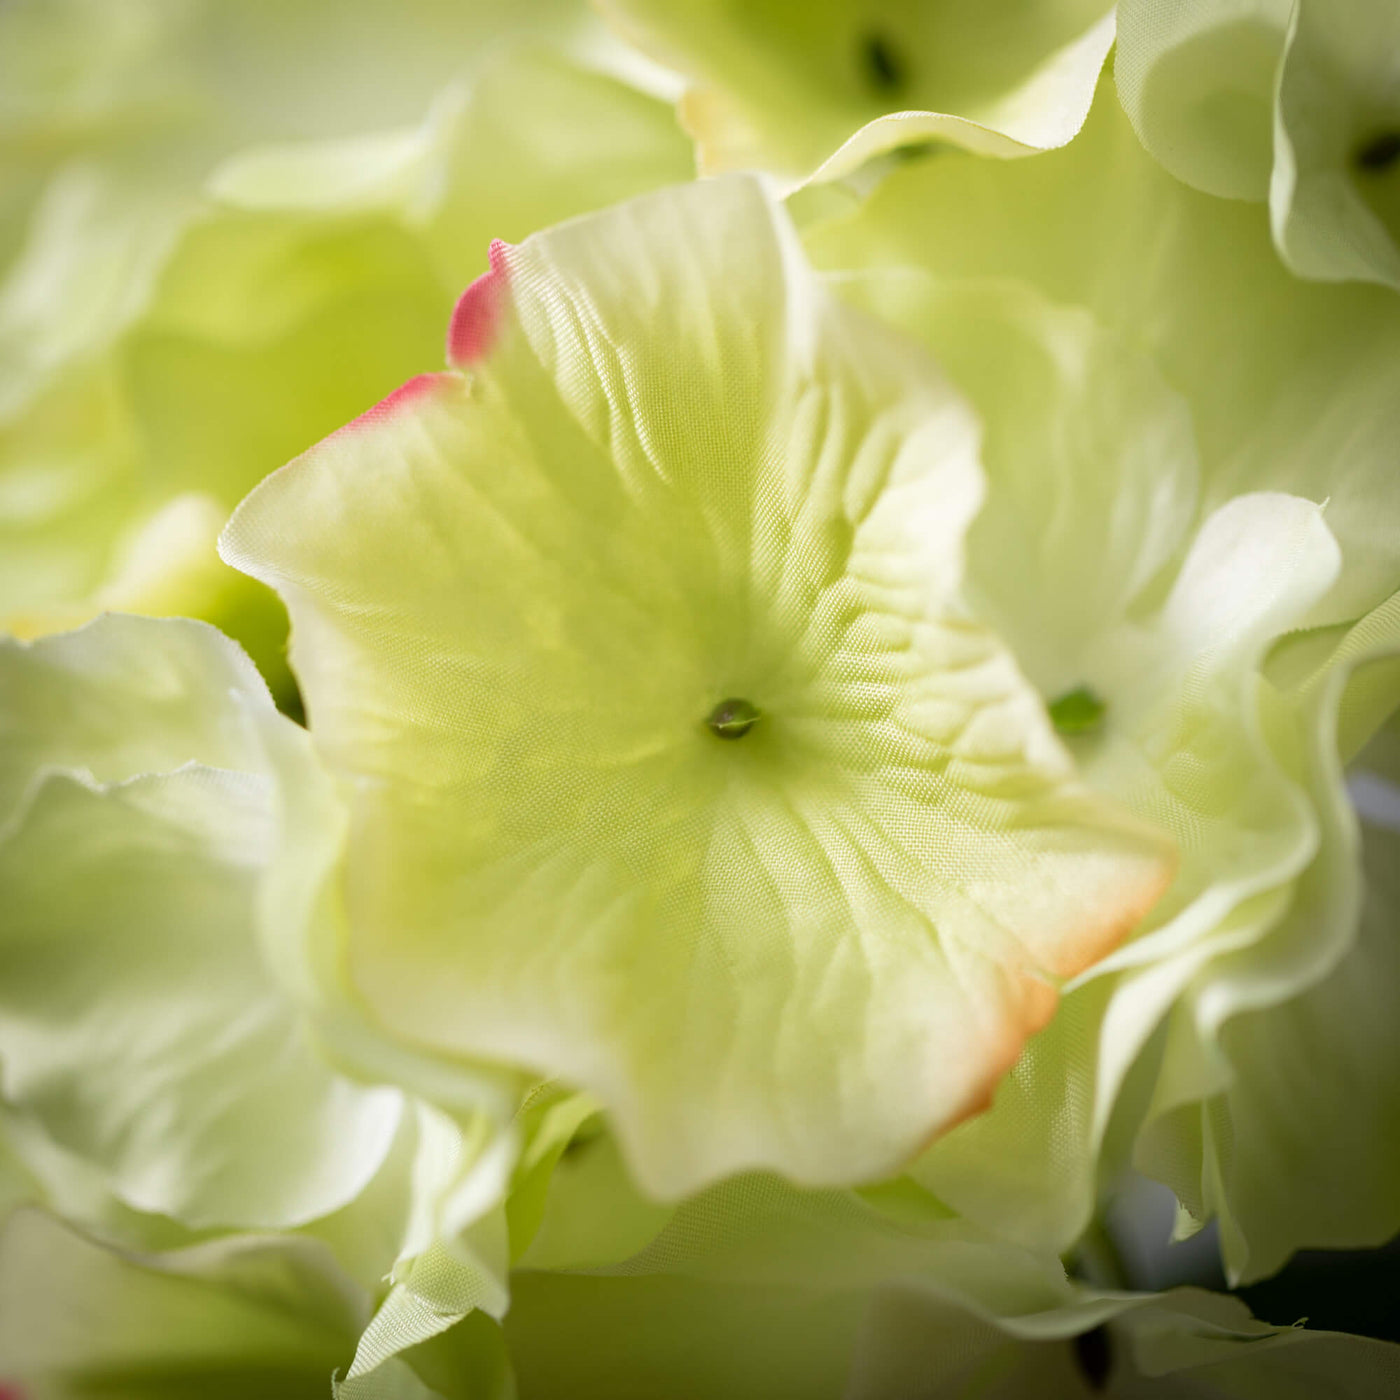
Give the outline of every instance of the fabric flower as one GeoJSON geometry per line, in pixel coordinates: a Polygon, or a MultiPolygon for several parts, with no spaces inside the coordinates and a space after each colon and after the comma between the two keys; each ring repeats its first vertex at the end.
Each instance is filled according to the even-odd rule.
{"type": "Polygon", "coordinates": [[[609,1109],[638,1178],[654,1193],[672,1197],[741,1167],[772,1166],[806,1183],[850,1182],[892,1170],[929,1138],[976,1109],[1055,1001],[1051,978],[1071,976],[1116,943],[1154,900],[1171,868],[1160,840],[1083,791],[1035,696],[996,639],[954,603],[965,529],[982,493],[972,420],[925,359],[818,290],[784,221],[751,180],[682,186],[493,252],[493,268],[458,304],[448,343],[457,371],[421,377],[259,487],[224,534],[224,557],[278,589],[294,618],[293,658],[319,747],[350,793],[342,946],[351,981],[381,1024],[417,1045],[528,1066],[590,1091],[609,1109]]]}

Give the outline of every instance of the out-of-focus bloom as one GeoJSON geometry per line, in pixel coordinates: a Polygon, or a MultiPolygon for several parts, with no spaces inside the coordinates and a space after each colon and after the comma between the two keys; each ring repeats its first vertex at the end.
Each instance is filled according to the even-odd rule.
{"type": "Polygon", "coordinates": [[[763,0],[737,7],[718,0],[601,0],[600,9],[626,37],[692,82],[680,101],[680,120],[695,139],[702,171],[768,170],[792,179],[831,178],[849,173],[877,155],[930,143],[947,143],[993,157],[1016,157],[1063,145],[1080,129],[1114,36],[1114,11],[1099,0],[1057,0],[1050,4],[1008,0],[918,0],[897,9],[860,0],[794,5],[763,0]]]}
{"type": "Polygon", "coordinates": [[[0,323],[0,624],[27,636],[76,624],[103,608],[205,617],[239,637],[278,684],[284,619],[272,597],[217,562],[213,541],[230,508],[259,479],[434,358],[453,299],[482,266],[491,235],[518,236],[579,211],[691,174],[692,156],[665,105],[566,55],[592,50],[577,5],[252,5],[211,3],[16,4],[0,12],[0,53],[15,72],[4,80],[3,155],[18,205],[9,211],[0,323]],[[557,49],[488,45],[550,16],[557,49]]]}

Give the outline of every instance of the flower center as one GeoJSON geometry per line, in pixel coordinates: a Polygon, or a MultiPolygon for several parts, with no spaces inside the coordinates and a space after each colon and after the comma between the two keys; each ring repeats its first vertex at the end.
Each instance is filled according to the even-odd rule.
{"type": "Polygon", "coordinates": [[[1355,151],[1354,160],[1357,167],[1366,173],[1380,173],[1388,170],[1400,160],[1400,131],[1385,131],[1371,138],[1355,151]]]}
{"type": "Polygon", "coordinates": [[[736,697],[722,700],[714,707],[705,722],[712,733],[719,738],[729,740],[740,738],[747,734],[760,717],[760,711],[750,702],[745,699],[736,697]]]}
{"type": "Polygon", "coordinates": [[[1061,734],[1080,734],[1094,731],[1100,724],[1107,708],[1106,702],[1086,685],[1081,685],[1063,694],[1048,705],[1048,712],[1055,727],[1061,734]]]}
{"type": "Polygon", "coordinates": [[[870,86],[878,93],[890,93],[900,90],[905,84],[905,67],[897,49],[886,35],[877,30],[873,30],[864,36],[861,45],[861,55],[866,78],[870,86]]]}

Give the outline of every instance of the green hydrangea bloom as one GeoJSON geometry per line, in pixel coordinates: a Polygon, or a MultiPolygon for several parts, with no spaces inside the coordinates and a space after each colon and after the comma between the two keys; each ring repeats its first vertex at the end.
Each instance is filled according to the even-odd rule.
{"type": "Polygon", "coordinates": [[[651,1192],[670,1197],[744,1166],[768,1166],[815,1184],[887,1173],[936,1133],[975,1109],[1055,1003],[1052,983],[1103,955],[1154,901],[1170,870],[1161,840],[1083,791],[1035,696],[996,639],[954,603],[964,531],[982,493],[971,418],[917,351],[821,293],[783,220],[753,180],[734,179],[678,188],[495,250],[492,269],[458,305],[449,341],[456,372],[422,377],[261,485],[224,532],[224,557],[279,589],[294,619],[293,657],[319,747],[351,795],[340,954],[355,990],[382,1025],[416,1046],[522,1064],[589,1090],[609,1109],[632,1167],[651,1192]],[[760,716],[743,737],[717,734],[719,711],[742,699],[760,716]]]}
{"type": "MultiPolygon", "coordinates": [[[[1233,1081],[1253,1107],[1256,1142],[1287,1129],[1259,1101],[1290,1054],[1266,1052],[1267,1028],[1248,1054],[1228,1055],[1233,1018],[1299,997],[1345,955],[1357,932],[1346,894],[1304,899],[1313,882],[1356,886],[1334,685],[1346,675],[1345,657],[1304,691],[1264,671],[1269,647],[1294,628],[1325,639],[1354,622],[1374,646],[1400,575],[1393,531],[1400,327],[1393,299],[1382,289],[1305,287],[1269,260],[1264,212],[1202,198],[1153,168],[1112,106],[1101,103],[1074,146],[1036,162],[1003,167],[950,155],[895,171],[861,209],[812,222],[806,236],[819,262],[836,269],[915,268],[840,277],[843,291],[925,338],[987,420],[988,500],[969,535],[968,590],[1008,639],[1049,706],[1084,691],[1097,703],[1096,723],[1069,738],[1089,780],[1174,832],[1184,852],[1175,885],[1131,944],[1095,968],[1012,1073],[991,1112],[936,1145],[917,1172],[955,1207],[1026,1237],[1064,1248],[1091,1217],[1099,1176],[1123,1158],[1141,1121],[1173,1111],[1196,1128],[1150,1162],[1200,1208],[1203,1180],[1230,1156],[1227,1142],[1202,1143],[1199,1107],[1233,1081]]],[[[1341,1217],[1302,1200],[1279,1169],[1243,1231],[1225,1233],[1232,1274],[1256,1278],[1302,1245],[1381,1239],[1394,1228],[1391,1207],[1369,1190],[1341,1217]]],[[[1342,722],[1364,735],[1400,700],[1394,672],[1378,672],[1367,692],[1368,718],[1342,722]]],[[[1366,1172],[1384,1173],[1391,1149],[1383,1134],[1370,1139],[1366,1172]]],[[[1263,1148],[1239,1194],[1258,1189],[1269,1151],[1263,1148]]],[[[1328,1090],[1347,1117],[1343,1069],[1328,1090]]]]}

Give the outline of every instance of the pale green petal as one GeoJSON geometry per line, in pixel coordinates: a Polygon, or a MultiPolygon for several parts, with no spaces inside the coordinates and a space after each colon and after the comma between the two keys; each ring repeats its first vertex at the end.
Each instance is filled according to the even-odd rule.
{"type": "Polygon", "coordinates": [[[1337,753],[1338,716],[1345,693],[1379,684],[1392,709],[1400,699],[1393,658],[1400,653],[1400,608],[1394,600],[1348,636],[1322,671],[1298,691],[1299,766],[1321,824],[1319,852],[1291,890],[1291,902],[1256,948],[1220,959],[1197,976],[1173,1019],[1165,1072],[1139,1152],[1140,1163],[1170,1184],[1199,1219],[1218,1212],[1226,1263],[1233,1278],[1256,1279],[1275,1272],[1299,1247],[1380,1244],[1400,1226],[1393,1190],[1400,1130],[1395,1114],[1393,998],[1399,970],[1393,952],[1395,839],[1393,774],[1385,772],[1386,748],[1360,760],[1357,792],[1378,821],[1358,829],[1337,753]],[[1340,1159],[1348,1163],[1348,1189],[1339,1192],[1316,1189],[1340,1159]]]}
{"type": "Polygon", "coordinates": [[[47,768],[84,773],[100,784],[115,784],[144,774],[173,771],[188,763],[237,772],[256,762],[256,739],[245,717],[245,707],[267,706],[266,689],[244,655],[209,627],[182,621],[165,622],[115,615],[101,619],[80,630],[28,644],[0,641],[0,697],[5,725],[0,730],[0,823],[12,822],[29,784],[47,768]]]}
{"type": "MultiPolygon", "coordinates": [[[[432,1386],[431,1396],[446,1400],[518,1400],[518,1393],[500,1325],[484,1313],[477,1312],[447,1332],[408,1350],[399,1365],[409,1368],[421,1384],[432,1386]]],[[[382,1400],[392,1400],[387,1393],[382,1400]]]]}
{"type": "Polygon", "coordinates": [[[1179,0],[1165,5],[1146,0],[1120,0],[1114,73],[1121,102],[1145,148],[1173,175],[1200,190],[1221,197],[1263,201],[1267,196],[1273,159],[1274,99],[1277,75],[1292,7],[1291,0],[1179,0]]]}
{"type": "Polygon", "coordinates": [[[445,165],[466,96],[465,83],[447,85],[434,100],[423,121],[415,126],[307,142],[260,145],[236,152],[213,171],[206,184],[207,192],[221,203],[248,211],[302,211],[353,214],[388,211],[416,224],[429,216],[440,199],[445,165]]]}
{"type": "Polygon", "coordinates": [[[0,1205],[0,1221],[14,1208],[27,1205],[47,1211],[97,1241],[118,1248],[148,1252],[183,1248],[207,1238],[166,1216],[142,1212],[121,1201],[112,1193],[107,1175],[99,1165],[52,1140],[38,1116],[6,1109],[0,1115],[0,1156],[7,1154],[23,1178],[12,1182],[13,1198],[0,1205]]]}
{"type": "MultiPolygon", "coordinates": [[[[1263,211],[1202,198],[1153,168],[1114,106],[1101,106],[1069,150],[1012,166],[942,156],[894,171],[862,210],[814,217],[805,233],[821,264],[839,270],[913,262],[939,278],[1015,275],[1058,300],[1082,303],[1122,338],[1148,352],[1187,400],[1201,440],[1206,525],[1163,613],[1147,607],[1165,578],[1086,657],[1083,681],[1105,705],[1096,730],[1071,739],[1089,778],[1175,832],[1185,853],[1177,883],[1140,938],[1067,998],[1060,1016],[1004,1084],[991,1112],[935,1145],[918,1174],[948,1202],[992,1224],[1000,1195],[1016,1194],[1003,1220],[1024,1238],[1087,1219],[1112,1113],[1130,1133],[1154,1069],[1137,1058],[1155,1028],[1167,1023],[1146,1158],[1200,1217],[1218,1209],[1231,1268],[1257,1277],[1301,1245],[1381,1238],[1392,1215],[1368,1184],[1347,1202],[1293,1199],[1279,1144],[1302,1134],[1309,1097],[1277,1117],[1250,1100],[1249,1149],[1241,1148],[1223,1092],[1233,1077],[1222,1048],[1251,1007],[1292,1002],[1345,954],[1353,925],[1346,908],[1357,893],[1335,747],[1348,757],[1400,694],[1394,662],[1368,665],[1324,723],[1290,693],[1315,659],[1330,662],[1344,623],[1373,608],[1355,636],[1379,645],[1400,559],[1386,525],[1395,477],[1391,409],[1400,381],[1393,296],[1380,288],[1303,286],[1270,260],[1263,211]],[[1330,624],[1282,648],[1295,679],[1262,680],[1264,650],[1290,628],[1330,624]],[[1014,1153],[1045,1143],[1046,1171],[1024,1180],[1014,1153]],[[1264,486],[1295,491],[1323,507],[1273,496],[1234,499],[1264,486]],[[1196,1006],[1213,1006],[1210,1036],[1195,1030],[1196,1006]],[[1249,1186],[1234,1178],[1234,1153],[1250,1163],[1249,1186]],[[1259,1214],[1233,1205],[1248,1192],[1259,1214]]],[[[1000,397],[981,397],[992,446],[999,416],[1015,421],[1024,366],[996,348],[991,323],[974,366],[1011,367],[1000,397]]],[[[1385,1117],[1363,1107],[1351,1118],[1345,1091],[1317,1081],[1348,1142],[1385,1117]]],[[[1040,591],[1007,603],[1005,614],[1038,618],[1063,585],[1048,573],[1040,591]]],[[[1384,1174],[1389,1138],[1378,1131],[1358,1172],[1366,1184],[1384,1174]]],[[[1012,550],[984,556],[996,586],[1017,578],[1012,550]]],[[[1027,641],[1001,622],[1027,656],[1056,649],[1044,629],[1027,641]]],[[[995,524],[998,477],[972,540],[995,524]]],[[[1263,1073],[1259,1096],[1283,1100],[1283,1078],[1263,1073]]],[[[1258,1047],[1234,1078],[1246,1095],[1258,1047]]],[[[1274,1057],[1275,1067],[1296,1065],[1292,1050],[1274,1057]]],[[[957,341],[942,352],[956,371],[957,341]]],[[[1306,1151],[1324,1152],[1324,1133],[1306,1151]]]]}
{"type": "Polygon", "coordinates": [[[22,251],[0,287],[0,364],[6,371],[0,414],[25,399],[52,369],[80,355],[100,352],[145,312],[155,284],[185,225],[207,208],[209,194],[249,209],[427,213],[440,202],[444,149],[455,133],[465,81],[511,34],[550,32],[563,47],[597,46],[594,23],[578,0],[532,0],[527,4],[462,6],[449,0],[415,0],[390,12],[371,0],[296,5],[197,0],[183,7],[137,0],[116,23],[83,0],[57,0],[47,14],[31,4],[7,8],[6,29],[17,53],[28,54],[34,73],[6,90],[21,163],[32,145],[71,154],[42,189],[22,251]],[[91,52],[99,37],[108,51],[91,52]]]}
{"type": "MultiPolygon", "coordinates": [[[[505,1312],[506,1300],[494,1267],[438,1246],[416,1259],[402,1281],[394,1284],[360,1339],[352,1365],[336,1389],[337,1400],[385,1400],[402,1364],[401,1354],[448,1331],[474,1311],[497,1317],[505,1312]]],[[[494,1221],[497,1247],[504,1242],[504,1220],[499,1217],[494,1221]]]]}
{"type": "Polygon", "coordinates": [[[1337,583],[1307,621],[1312,626],[1352,621],[1381,604],[1400,584],[1400,552],[1393,523],[1400,518],[1400,480],[1395,443],[1400,440],[1400,324],[1388,316],[1355,326],[1353,334],[1318,346],[1308,362],[1297,369],[1211,481],[1206,503],[1213,506],[1264,483],[1325,504],[1325,520],[1342,547],[1344,567],[1337,583]]]}
{"type": "Polygon", "coordinates": [[[9,421],[59,367],[82,354],[101,349],[144,308],[160,270],[191,211],[192,199],[112,163],[89,162],[71,166],[51,183],[35,215],[26,245],[0,288],[0,422],[9,421]]]}
{"type": "Polygon", "coordinates": [[[694,152],[668,105],[544,47],[521,46],[484,67],[474,81],[447,170],[441,200],[425,234],[454,293],[486,268],[486,251],[493,238],[513,242],[567,218],[694,177],[694,152]]]}
{"type": "Polygon", "coordinates": [[[337,1400],[518,1400],[518,1393],[500,1325],[487,1314],[479,1311],[424,1340],[408,1345],[405,1337],[405,1351],[380,1363],[373,1371],[335,1384],[337,1400]]]}
{"type": "Polygon", "coordinates": [[[580,1270],[617,1264],[644,1249],[672,1219],[674,1208],[646,1199],[631,1180],[613,1135],[602,1130],[600,1123],[593,1132],[580,1132],[570,1139],[550,1170],[541,1218],[518,1262],[520,1268],[538,1270],[580,1270]]]}
{"type": "Polygon", "coordinates": [[[153,136],[182,135],[187,155],[200,157],[174,172],[176,180],[197,181],[220,154],[266,140],[311,140],[381,130],[419,119],[424,96],[481,63],[496,42],[513,34],[547,32],[571,44],[593,35],[586,8],[572,0],[462,6],[449,0],[410,0],[388,11],[374,0],[313,0],[293,6],[232,0],[126,0],[116,7],[99,0],[15,0],[0,14],[0,154],[38,164],[86,149],[126,149],[153,136]]]}
{"type": "MultiPolygon", "coordinates": [[[[1215,1135],[1173,1169],[1168,1153],[1181,1151],[1175,1140],[1190,1122],[1168,1120],[1147,1135],[1140,1161],[1171,1182],[1181,1182],[1181,1196],[1204,1214],[1219,1213],[1230,1276],[1247,1281],[1270,1276],[1300,1247],[1363,1247],[1385,1243],[1400,1227],[1394,1184],[1400,1165],[1395,1000],[1400,983],[1394,936],[1396,896],[1392,878],[1400,855],[1394,833],[1366,830],[1363,845],[1369,889],[1353,947],[1333,972],[1302,994],[1273,1008],[1232,1017],[1219,1032],[1219,1051],[1233,1071],[1232,1082],[1220,1097],[1179,1111],[1203,1124],[1209,1118],[1215,1135]],[[1343,1189],[1324,1189],[1321,1184],[1332,1180],[1340,1162],[1347,1166],[1343,1189]],[[1217,1183],[1208,1196],[1200,1181],[1217,1183]]],[[[1307,880],[1299,892],[1305,904],[1298,918],[1319,912],[1307,880]]]]}
{"type": "Polygon", "coordinates": [[[693,80],[680,105],[681,120],[696,139],[701,168],[708,173],[738,169],[772,170],[785,176],[830,178],[853,170],[873,155],[934,140],[999,157],[1021,156],[1068,142],[1081,126],[1114,34],[1113,14],[1096,0],[1058,0],[1053,4],[997,3],[924,4],[905,7],[895,18],[887,7],[844,0],[802,5],[764,0],[741,9],[712,0],[679,6],[648,0],[604,0],[603,12],[629,40],[693,80]]]}
{"type": "Polygon", "coordinates": [[[243,147],[260,140],[311,140],[388,129],[418,121],[430,97],[462,73],[470,74],[491,57],[493,47],[516,36],[546,33],[566,47],[591,27],[587,7],[574,0],[483,0],[466,6],[454,0],[412,0],[387,8],[376,0],[317,0],[290,6],[270,0],[200,0],[198,25],[185,31],[185,61],[195,68],[195,77],[213,87],[243,147]]]}
{"type": "MultiPolygon", "coordinates": [[[[1024,1245],[1065,1251],[1082,1235],[1096,1207],[1104,1126],[1095,1119],[1099,1037],[1111,982],[1100,979],[1066,993],[1048,1027],[1030,1040],[1012,1070],[999,1085],[989,1110],[960,1125],[929,1149],[909,1168],[910,1175],[966,1217],[1024,1245]]],[[[1113,1101],[1120,1102],[1125,1092],[1120,1087],[1113,1101]]]]}
{"type": "Polygon", "coordinates": [[[33,1394],[58,1400],[180,1400],[193,1394],[215,1400],[241,1400],[251,1394],[278,1400],[325,1394],[332,1371],[344,1363],[365,1313],[365,1297],[341,1275],[322,1246],[296,1238],[243,1236],[160,1255],[140,1255],[104,1248],[40,1212],[22,1211],[10,1218],[0,1236],[0,1377],[35,1386],[33,1394]]]}
{"type": "MultiPolygon", "coordinates": [[[[518,1153],[518,1137],[480,1114],[465,1128],[422,1102],[415,1105],[407,1159],[401,1160],[392,1180],[381,1183],[382,1204],[367,1214],[370,1221],[387,1220],[399,1229],[388,1279],[390,1286],[358,1341],[351,1364],[335,1389],[341,1400],[391,1400],[418,1393],[407,1353],[453,1329],[472,1312],[499,1319],[509,1304],[510,1237],[504,1200],[518,1153]]],[[[318,1229],[321,1237],[352,1244],[366,1212],[355,1202],[331,1236],[318,1229]]],[[[484,1382],[482,1391],[472,1389],[472,1377],[463,1377],[467,1394],[496,1393],[484,1382]]]]}
{"type": "Polygon", "coordinates": [[[39,1116],[56,1139],[104,1167],[117,1194],[139,1209],[169,1213],[193,1225],[295,1223],[333,1208],[356,1192],[381,1155],[398,1112],[396,1095],[362,1093],[327,1072],[305,1046],[302,1029],[261,966],[252,935],[252,874],[264,856],[265,808],[255,787],[209,770],[191,768],[178,775],[133,781],[110,793],[95,793],[71,779],[52,777],[36,793],[21,824],[0,847],[0,869],[10,900],[2,952],[4,989],[0,1018],[6,1098],[39,1116]]]}
{"type": "MultiPolygon", "coordinates": [[[[899,1277],[921,1277],[943,1296],[986,1316],[1029,1319],[1075,1302],[1077,1295],[1056,1255],[1012,1246],[978,1226],[936,1208],[894,1210],[880,1190],[802,1190],[767,1174],[745,1174],[718,1184],[681,1203],[666,1226],[636,1254],[611,1266],[589,1268],[586,1272],[615,1277],[663,1275],[766,1286],[773,1289],[870,1290],[899,1277]]],[[[530,1272],[522,1267],[515,1276],[517,1286],[530,1272]]]]}
{"type": "MultiPolygon", "coordinates": [[[[1106,684],[1093,650],[1108,651],[1150,582],[1180,554],[1195,505],[1197,464],[1186,406],[1125,338],[1101,330],[1084,311],[1055,307],[1023,285],[969,280],[941,284],[912,268],[837,281],[841,295],[870,307],[927,342],[984,418],[988,499],[969,534],[969,588],[1048,702],[1087,683],[1106,684]]],[[[1081,1234],[1095,1206],[1104,1124],[1096,1120],[1098,1033],[1110,997],[1107,983],[1073,991],[998,1087],[991,1110],[956,1128],[921,1157],[914,1174],[957,1209],[1015,1239],[1064,1250],[1081,1234]]],[[[1132,719],[1105,689],[1099,730],[1119,735],[1132,719]]],[[[1086,754],[1115,739],[1090,731],[1074,741],[1086,754]]],[[[1121,794],[1131,800],[1139,794],[1128,784],[1121,794]]]]}
{"type": "MultiPolygon", "coordinates": [[[[223,205],[248,211],[335,215],[390,212],[420,235],[436,260],[438,275],[454,291],[484,268],[491,238],[516,239],[581,211],[601,207],[645,190],[691,178],[694,162],[690,146],[665,104],[547,47],[524,45],[507,49],[486,62],[470,81],[443,88],[419,126],[358,137],[257,148],[240,153],[213,173],[208,189],[223,205]]],[[[199,305],[185,295],[181,304],[197,311],[199,305]]],[[[247,315],[231,301],[230,312],[247,315]]]]}
{"type": "Polygon", "coordinates": [[[143,434],[143,467],[164,495],[194,484],[230,507],[246,489],[343,419],[356,403],[383,394],[426,357],[440,355],[442,308],[451,298],[419,241],[392,222],[367,218],[321,221],[310,215],[260,215],[213,212],[193,227],[165,268],[154,302],[124,344],[129,403],[143,434]]]}
{"type": "Polygon", "coordinates": [[[0,650],[0,809],[0,863],[8,914],[0,939],[0,1045],[6,1101],[36,1118],[57,1144],[101,1169],[111,1190],[131,1207],[171,1215],[188,1225],[291,1225],[325,1213],[356,1195],[390,1146],[400,1109],[397,1092],[356,1088],[327,1069],[309,1044],[297,1008],[278,984],[260,952],[257,905],[274,835],[273,804],[257,726],[284,725],[247,659],[209,627],[113,615],[75,633],[0,650]]]}
{"type": "Polygon", "coordinates": [[[1184,859],[1175,882],[1142,935],[1101,965],[1135,970],[1116,987],[1103,1029],[1101,1121],[1114,1088],[1177,992],[1209,957],[1255,940],[1277,915],[1272,896],[1304,867],[1317,845],[1316,822],[1303,791],[1268,746],[1257,671],[1272,641],[1298,624],[1333,583],[1339,564],[1337,547],[1316,507],[1297,498],[1261,493],[1225,505],[1204,524],[1161,612],[1149,624],[1106,637],[1088,681],[1118,717],[1083,759],[1090,780],[1165,825],[1180,841],[1184,859]]]}
{"type": "Polygon", "coordinates": [[[1387,0],[1300,0],[1295,7],[1279,84],[1275,126],[1275,163],[1269,197],[1274,233],[1283,258],[1301,275],[1328,281],[1361,279],[1400,289],[1400,69],[1400,15],[1387,0]]]}
{"type": "Polygon", "coordinates": [[[121,534],[132,526],[139,505],[130,498],[137,455],[135,430],[118,375],[108,365],[64,373],[14,421],[0,426],[0,628],[26,637],[66,628],[88,620],[83,604],[102,584],[121,534]]]}
{"type": "Polygon", "coordinates": [[[975,1108],[1054,999],[1041,974],[1070,975],[1111,945],[1155,898],[1165,874],[1160,844],[1080,790],[1036,700],[995,641],[954,608],[961,535],[981,493],[970,420],[924,359],[822,294],[754,181],[685,186],[503,249],[454,317],[451,351],[467,373],[423,377],[274,477],[243,504],[224,536],[224,556],[279,589],[295,619],[293,654],[318,742],[336,770],[357,780],[344,888],[351,976],[374,1015],[420,1045],[517,1061],[590,1090],[613,1116],[630,1163],[647,1190],[671,1195],[746,1164],[773,1164],[806,1181],[848,1181],[889,1170],[931,1134],[975,1108]],[[705,717],[734,696],[750,697],[766,716],[741,743],[716,742],[705,717]]]}
{"type": "Polygon", "coordinates": [[[516,1261],[531,1247],[541,1227],[553,1190],[556,1172],[566,1153],[576,1145],[583,1146],[602,1126],[596,1103],[588,1095],[563,1093],[554,1085],[538,1086],[523,1103],[516,1121],[521,1125],[526,1141],[515,1169],[506,1208],[512,1263],[516,1261]]]}
{"type": "Polygon", "coordinates": [[[1400,101],[1397,96],[1395,56],[1400,30],[1393,6],[1380,0],[1194,0],[1168,5],[1126,0],[1120,5],[1116,76],[1122,103],[1145,147],[1174,175],[1211,194],[1269,202],[1275,240],[1286,263],[1302,276],[1329,281],[1357,279],[1400,287],[1400,101]]]}
{"type": "Polygon", "coordinates": [[[0,12],[0,151],[12,161],[51,159],[112,131],[129,132],[143,102],[154,106],[151,79],[159,70],[174,8],[163,0],[131,0],[115,7],[100,0],[15,0],[0,12]],[[147,77],[144,87],[132,78],[140,71],[147,77]]]}

